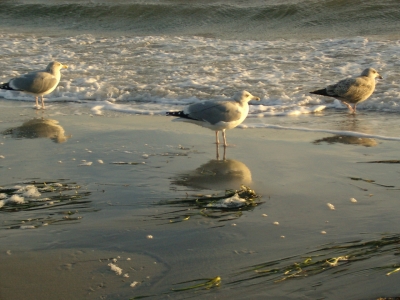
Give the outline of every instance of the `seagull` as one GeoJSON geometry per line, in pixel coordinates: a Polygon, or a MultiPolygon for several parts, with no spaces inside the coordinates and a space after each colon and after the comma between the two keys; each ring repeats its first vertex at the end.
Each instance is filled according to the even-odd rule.
{"type": "Polygon", "coordinates": [[[326,88],[309,92],[313,94],[321,95],[335,98],[339,100],[348,107],[352,114],[356,114],[356,106],[357,104],[366,100],[371,96],[374,91],[375,87],[375,78],[384,79],[374,68],[368,68],[363,71],[359,77],[349,78],[342,80],[335,84],[327,86],[326,88]],[[354,107],[350,106],[354,103],[354,107]]]}
{"type": "Polygon", "coordinates": [[[41,102],[43,110],[45,108],[44,104],[44,100],[43,96],[48,94],[52,92],[57,86],[60,80],[61,76],[60,70],[63,68],[68,68],[67,66],[60,63],[60,62],[55,61],[50,63],[49,63],[45,70],[33,72],[16,77],[12,79],[6,83],[0,84],[0,89],[3,89],[15,91],[19,91],[35,95],[36,107],[39,108],[38,99],[39,95],[41,98],[41,102]]]}
{"type": "Polygon", "coordinates": [[[180,117],[173,121],[182,121],[191,123],[214,130],[216,134],[216,144],[219,144],[218,132],[222,130],[222,134],[225,148],[227,145],[225,131],[227,129],[231,129],[237,126],[243,122],[247,116],[249,111],[249,107],[248,102],[251,100],[255,100],[260,101],[260,98],[253,95],[246,91],[236,92],[233,98],[233,101],[204,101],[190,105],[181,111],[166,112],[167,116],[180,117]]]}

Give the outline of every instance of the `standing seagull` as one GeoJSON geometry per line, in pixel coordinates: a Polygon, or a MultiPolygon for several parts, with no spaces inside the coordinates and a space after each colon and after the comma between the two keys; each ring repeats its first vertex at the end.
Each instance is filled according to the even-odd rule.
{"type": "Polygon", "coordinates": [[[383,79],[374,68],[366,68],[361,74],[361,76],[354,78],[349,78],[342,80],[335,84],[327,86],[326,88],[310,92],[312,94],[322,95],[324,96],[333,97],[339,100],[348,107],[352,114],[356,114],[356,106],[357,104],[366,100],[371,96],[374,91],[375,87],[375,78],[377,77],[383,79]],[[348,103],[354,104],[354,107],[353,107],[348,103]]]}
{"type": "Polygon", "coordinates": [[[39,107],[38,100],[39,95],[41,99],[42,108],[44,109],[44,100],[43,96],[48,94],[52,92],[57,86],[60,80],[61,76],[60,70],[63,68],[69,68],[66,66],[56,61],[48,64],[45,70],[33,72],[16,77],[12,79],[6,83],[0,84],[0,89],[4,89],[8,90],[19,91],[35,95],[36,105],[37,109],[39,107]]]}
{"type": "Polygon", "coordinates": [[[260,98],[253,95],[246,91],[236,92],[233,98],[233,101],[204,101],[190,105],[182,111],[171,112],[167,112],[167,116],[175,116],[180,118],[173,120],[187,122],[191,123],[214,130],[216,134],[216,143],[219,144],[218,131],[222,131],[222,135],[224,140],[224,146],[227,146],[225,131],[227,129],[231,129],[237,126],[243,122],[247,116],[249,111],[249,107],[248,102],[251,100],[260,100],[260,98]]]}

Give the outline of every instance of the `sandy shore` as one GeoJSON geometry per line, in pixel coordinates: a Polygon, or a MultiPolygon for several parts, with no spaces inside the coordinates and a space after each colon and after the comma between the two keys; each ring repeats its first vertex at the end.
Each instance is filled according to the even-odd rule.
{"type": "MultiPolygon", "coordinates": [[[[360,261],[355,260],[314,276],[277,283],[270,279],[253,278],[254,272],[237,274],[251,266],[294,256],[299,261],[308,256],[307,252],[329,245],[343,245],[356,241],[376,241],[387,235],[398,233],[399,164],[366,162],[398,159],[399,142],[340,137],[322,133],[269,129],[235,129],[227,132],[228,143],[235,144],[227,148],[225,156],[221,147],[217,161],[213,132],[191,125],[183,125],[161,116],[141,116],[107,112],[105,116],[92,116],[90,109],[75,109],[74,105],[54,104],[45,112],[33,110],[28,104],[2,101],[0,115],[0,188],[9,188],[34,182],[59,183],[70,189],[52,191],[53,202],[43,206],[11,209],[9,203],[0,208],[0,299],[128,299],[135,296],[150,295],[154,298],[239,299],[260,299],[267,296],[276,299],[372,299],[382,296],[399,296],[398,273],[386,276],[399,262],[396,249],[378,252],[360,261]],[[222,193],[227,189],[238,189],[243,183],[262,195],[262,203],[252,209],[205,216],[200,209],[180,203],[176,205],[159,205],[167,200],[193,198],[198,194],[222,193]],[[221,276],[222,284],[218,288],[171,292],[178,282],[221,276]],[[111,269],[110,262],[123,269],[120,276],[111,269]],[[58,193],[72,198],[57,198],[58,193]]],[[[325,255],[340,255],[333,250],[325,255]]]]}

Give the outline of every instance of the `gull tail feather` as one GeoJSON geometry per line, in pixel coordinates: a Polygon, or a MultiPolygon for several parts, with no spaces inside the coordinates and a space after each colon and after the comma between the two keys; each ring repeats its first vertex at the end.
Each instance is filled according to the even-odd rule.
{"type": "Polygon", "coordinates": [[[10,87],[8,82],[6,83],[4,83],[0,84],[0,89],[10,90],[14,90],[14,89],[10,87]]]}
{"type": "Polygon", "coordinates": [[[337,97],[337,95],[328,94],[327,90],[325,87],[324,89],[316,90],[309,93],[314,94],[321,95],[331,97],[337,97]]]}
{"type": "Polygon", "coordinates": [[[181,120],[177,119],[175,120],[183,121],[182,119],[186,119],[191,120],[196,120],[192,118],[189,115],[184,113],[184,111],[174,111],[172,112],[166,112],[167,117],[168,116],[172,116],[176,117],[181,118],[181,119],[181,120]]]}

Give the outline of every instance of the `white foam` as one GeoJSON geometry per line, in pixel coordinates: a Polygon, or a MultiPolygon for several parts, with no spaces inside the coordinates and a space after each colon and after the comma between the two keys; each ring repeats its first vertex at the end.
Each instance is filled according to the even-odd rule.
{"type": "Polygon", "coordinates": [[[330,208],[328,209],[335,210],[335,206],[330,203],[327,203],[327,206],[330,208]]]}
{"type": "Polygon", "coordinates": [[[241,199],[237,193],[236,193],[231,197],[227,198],[219,200],[220,201],[211,202],[206,205],[207,207],[218,208],[238,208],[243,206],[246,204],[246,200],[242,198],[241,199]]]}
{"type": "Polygon", "coordinates": [[[130,287],[134,288],[135,287],[140,283],[136,281],[133,281],[130,285],[130,287]]]}
{"type": "Polygon", "coordinates": [[[93,107],[92,106],[91,111],[94,113],[92,114],[99,115],[103,115],[102,109],[104,108],[104,105],[97,105],[93,107]]]}
{"type": "Polygon", "coordinates": [[[23,204],[25,203],[24,198],[16,194],[12,195],[9,199],[8,197],[7,201],[10,202],[17,204],[23,204]]]}
{"type": "Polygon", "coordinates": [[[111,271],[115,272],[116,275],[121,275],[123,270],[119,267],[116,265],[112,263],[109,263],[108,266],[110,267],[111,271]]]}
{"type": "Polygon", "coordinates": [[[41,194],[38,190],[36,186],[32,185],[29,185],[24,188],[25,191],[22,195],[27,198],[38,198],[42,195],[41,194]]]}
{"type": "MultiPolygon", "coordinates": [[[[105,110],[115,110],[141,114],[156,114],[205,99],[227,100],[236,90],[245,89],[262,98],[262,105],[274,107],[275,113],[291,111],[292,115],[309,113],[308,106],[325,105],[333,108],[331,100],[312,96],[307,92],[341,79],[351,74],[358,74],[366,67],[375,67],[386,79],[382,82],[378,82],[375,93],[366,101],[358,106],[359,110],[370,110],[400,112],[400,82],[396,63],[400,46],[397,40],[371,40],[361,37],[354,38],[313,40],[301,42],[297,40],[254,41],[226,40],[198,37],[167,37],[163,36],[123,37],[96,37],[88,34],[71,37],[27,37],[23,34],[2,34],[2,46],[14,55],[7,55],[8,62],[3,66],[0,81],[5,82],[11,78],[31,70],[43,69],[54,56],[61,62],[68,64],[69,68],[63,71],[61,81],[57,89],[45,98],[50,102],[74,102],[82,104],[92,103],[96,115],[105,110]],[[42,48],[43,38],[47,39],[51,45],[44,56],[31,50],[42,48]],[[339,52],[340,60],[332,59],[339,52]],[[374,57],[367,61],[365,57],[374,57]],[[301,110],[293,107],[305,107],[301,110]],[[102,102],[109,102],[104,107],[102,102]]],[[[0,96],[14,101],[34,101],[32,96],[17,92],[1,90],[0,96]]]]}
{"type": "Polygon", "coordinates": [[[36,227],[32,225],[24,225],[19,227],[21,228],[19,229],[35,229],[36,227]]]}

